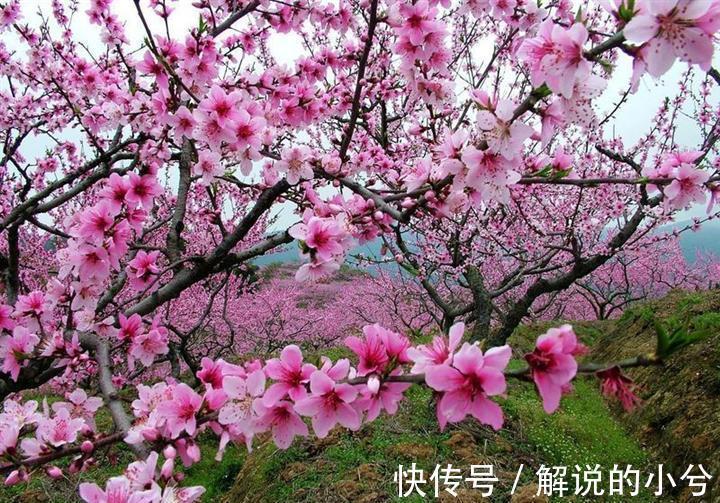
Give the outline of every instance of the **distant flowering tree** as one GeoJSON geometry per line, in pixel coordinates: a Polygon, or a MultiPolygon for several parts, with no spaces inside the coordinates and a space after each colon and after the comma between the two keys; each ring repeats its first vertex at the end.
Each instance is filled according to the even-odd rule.
{"type": "Polygon", "coordinates": [[[606,319],[619,315],[631,304],[641,300],[659,298],[674,289],[697,290],[714,287],[718,281],[718,259],[711,255],[697,257],[694,262],[688,262],[685,258],[676,237],[666,237],[652,243],[648,243],[636,249],[625,250],[569,289],[561,293],[554,303],[555,307],[549,307],[546,313],[538,313],[545,317],[562,317],[568,319],[606,319]]]}
{"type": "Polygon", "coordinates": [[[31,2],[0,0],[0,63],[3,112],[0,116],[0,260],[4,300],[0,308],[0,395],[6,400],[0,415],[0,470],[9,486],[44,471],[51,477],[64,476],[56,461],[70,456],[70,473],[91,467],[100,449],[125,440],[140,458],[103,487],[81,483],[80,496],[87,502],[195,501],[204,489],[179,486],[178,460],[186,467],[200,460],[197,434],[208,430],[218,435],[219,456],[230,441],[249,445],[260,432],[270,432],[279,448],[308,433],[307,417],[317,435],[324,436],[336,425],[355,430],[384,412],[393,414],[410,384],[425,384],[435,391],[440,427],[470,417],[499,429],[504,415],[494,397],[504,394],[510,376],[534,380],[548,413],[555,410],[576,373],[599,373],[605,391],[631,404],[627,382],[613,369],[660,363],[671,348],[610,364],[576,363],[582,348],[568,325],[541,335],[525,366],[507,369],[511,351],[503,342],[539,298],[566,290],[689,204],[709,199],[710,210],[718,193],[718,116],[709,96],[720,76],[711,66],[720,11],[718,0],[601,1],[574,7],[570,1],[347,1],[312,4],[301,0],[201,0],[185,6],[200,22],[178,30],[188,14],[166,0],[132,1],[132,29],[118,15],[129,7],[107,0],[90,0],[90,8],[79,13],[77,1],[54,0],[35,13],[31,2]],[[353,245],[384,238],[393,258],[416,277],[444,330],[430,344],[417,346],[398,330],[419,322],[398,308],[398,319],[366,324],[361,336],[344,340],[360,361],[305,361],[298,345],[285,345],[278,360],[234,362],[233,318],[253,301],[242,294],[256,272],[251,260],[296,240],[305,259],[295,278],[315,281],[338,269],[353,245]],[[690,64],[675,96],[666,101],[636,146],[607,134],[645,72],[659,78],[678,60],[690,64]],[[290,33],[302,42],[293,65],[278,64],[269,45],[290,33]],[[494,348],[465,343],[462,316],[472,323],[472,339],[483,337],[498,311],[503,322],[494,348]],[[609,80],[628,87],[615,108],[601,117],[595,107],[609,80]],[[682,115],[702,138],[697,146],[678,145],[674,135],[682,115]],[[65,398],[51,407],[21,396],[46,384],[65,398]],[[101,398],[116,425],[113,432],[97,431],[92,419],[101,398]],[[610,71],[622,58],[634,63],[629,83],[610,71]],[[272,232],[287,207],[298,218],[287,229],[272,232]],[[82,43],[79,32],[99,32],[101,48],[82,43]],[[179,377],[189,367],[196,383],[167,377],[167,362],[179,377]],[[122,388],[135,397],[129,409],[117,393],[122,388]],[[467,302],[454,294],[457,285],[471,292],[467,302]],[[192,352],[206,344],[212,358],[192,352]]]}

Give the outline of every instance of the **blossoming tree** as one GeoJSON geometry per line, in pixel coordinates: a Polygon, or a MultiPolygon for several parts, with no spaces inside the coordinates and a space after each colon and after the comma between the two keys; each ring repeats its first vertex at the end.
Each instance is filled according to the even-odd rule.
{"type": "MultiPolygon", "coordinates": [[[[398,247],[409,230],[436,239],[455,227],[472,251],[491,256],[498,277],[511,271],[502,259],[525,261],[516,251],[525,247],[531,269],[561,274],[530,285],[523,297],[563,289],[604,263],[618,249],[644,232],[646,218],[666,219],[679,209],[717,194],[717,113],[708,100],[720,76],[711,66],[720,11],[718,0],[608,1],[574,7],[570,1],[474,0],[469,2],[384,0],[325,2],[258,0],[203,0],[195,2],[90,0],[87,10],[74,1],[52,0],[50,9],[15,0],[0,0],[2,95],[0,178],[0,242],[4,301],[0,308],[3,411],[0,415],[0,471],[11,485],[37,475],[63,476],[56,460],[70,458],[69,471],[87,469],[99,448],[125,441],[140,458],[104,487],[82,483],[79,495],[87,502],[196,501],[203,488],[181,487],[176,462],[189,465],[199,460],[198,432],[209,430],[218,435],[219,456],[229,441],[251,445],[254,437],[267,431],[281,449],[311,429],[322,438],[336,425],[356,430],[382,413],[394,414],[409,385],[427,385],[436,392],[439,427],[471,417],[494,428],[502,427],[504,413],[494,398],[505,393],[508,378],[532,378],[550,414],[577,373],[599,373],[607,390],[632,403],[620,368],[660,363],[677,344],[661,344],[658,352],[608,364],[576,363],[583,349],[569,325],[541,335],[525,366],[508,370],[511,348],[501,344],[486,350],[463,341],[464,325],[446,320],[447,333],[424,346],[373,322],[345,342],[359,360],[306,362],[298,345],[286,345],[277,358],[232,364],[220,357],[202,358],[195,372],[198,386],[172,379],[144,382],[128,380],[126,371],[186,359],[183,350],[194,326],[224,313],[215,303],[228,284],[242,285],[253,275],[252,259],[296,240],[306,260],[295,276],[305,282],[337,270],[352,245],[382,238],[398,247]],[[634,72],[621,108],[645,73],[660,78],[676,61],[690,64],[679,102],[670,101],[651,122],[649,134],[633,148],[601,132],[616,116],[595,117],[593,106],[608,83],[620,79],[611,68],[622,59],[632,61],[634,72]],[[703,135],[694,151],[672,140],[683,99],[698,107],[693,122],[703,135]],[[293,34],[301,45],[293,65],[278,64],[269,45],[284,34],[293,34]],[[22,397],[22,391],[48,385],[66,398],[50,407],[22,397]],[[101,406],[111,413],[115,431],[97,431],[92,417],[101,406]],[[78,40],[78,33],[93,29],[101,35],[100,50],[78,40]],[[290,206],[298,220],[284,227],[278,215],[290,206]],[[135,395],[130,409],[118,397],[122,387],[135,395]],[[199,23],[178,30],[189,11],[199,23]],[[621,222],[604,231],[609,217],[621,222]]],[[[522,305],[505,316],[516,325],[526,313],[522,305]]],[[[397,259],[426,275],[397,249],[397,259]]],[[[462,275],[480,272],[471,259],[462,275]]]]}

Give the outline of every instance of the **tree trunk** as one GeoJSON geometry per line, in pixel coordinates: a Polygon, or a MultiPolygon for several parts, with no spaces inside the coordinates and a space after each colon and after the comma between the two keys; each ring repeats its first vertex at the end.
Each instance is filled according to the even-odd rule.
{"type": "Polygon", "coordinates": [[[485,287],[484,282],[479,270],[474,266],[468,266],[465,272],[465,277],[470,287],[473,297],[473,303],[472,318],[474,319],[469,338],[470,342],[475,342],[487,339],[490,335],[490,328],[492,308],[492,302],[485,287]]]}

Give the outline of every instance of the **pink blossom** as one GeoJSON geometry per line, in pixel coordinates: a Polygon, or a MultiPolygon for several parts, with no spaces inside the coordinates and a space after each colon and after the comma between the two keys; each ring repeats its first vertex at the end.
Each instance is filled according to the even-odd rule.
{"type": "Polygon", "coordinates": [[[192,503],[198,500],[205,491],[205,488],[198,486],[183,487],[171,486],[166,486],[162,492],[160,503],[192,503]]]}
{"type": "Polygon", "coordinates": [[[142,490],[152,487],[155,482],[157,464],[159,456],[157,452],[153,451],[148,455],[146,459],[133,462],[128,465],[125,471],[125,475],[129,482],[132,489],[135,490],[142,490]]]}
{"type": "Polygon", "coordinates": [[[307,426],[294,410],[292,403],[284,400],[277,401],[270,406],[265,406],[264,399],[254,401],[255,412],[258,414],[257,425],[263,430],[271,430],[274,444],[281,449],[287,449],[292,443],[295,436],[308,436],[308,430],[307,426]]]}
{"type": "Polygon", "coordinates": [[[103,404],[103,400],[98,397],[88,397],[84,389],[79,388],[68,394],[66,398],[69,402],[55,402],[52,406],[53,410],[57,412],[59,409],[64,408],[68,410],[72,415],[85,418],[86,420],[93,418],[96,412],[103,404]]]}
{"type": "Polygon", "coordinates": [[[15,321],[11,317],[13,310],[13,308],[5,304],[0,304],[0,330],[6,330],[11,331],[15,326],[15,321]]]}
{"type": "Polygon", "coordinates": [[[302,240],[315,256],[322,261],[327,261],[337,255],[342,254],[344,250],[343,241],[346,237],[346,233],[334,218],[321,218],[312,216],[306,224],[302,223],[297,224],[292,227],[289,232],[292,237],[302,240]]]}
{"type": "Polygon", "coordinates": [[[0,28],[6,28],[17,22],[21,17],[19,0],[12,0],[6,3],[3,7],[0,7],[0,28]]]}
{"type": "Polygon", "coordinates": [[[266,380],[264,372],[260,369],[252,372],[245,378],[234,376],[225,377],[223,381],[223,389],[229,398],[229,402],[221,408],[218,419],[221,424],[226,425],[234,425],[239,426],[240,430],[247,435],[252,435],[252,408],[254,399],[261,396],[265,390],[266,380]]]}
{"type": "Polygon", "coordinates": [[[63,445],[75,442],[79,433],[85,425],[85,421],[81,418],[77,417],[71,417],[69,409],[65,408],[59,408],[52,418],[43,417],[38,423],[37,434],[38,440],[54,447],[59,447],[63,445]]]}
{"type": "Polygon", "coordinates": [[[196,123],[192,113],[184,106],[182,106],[177,109],[175,113],[169,117],[168,121],[174,129],[174,134],[176,138],[180,138],[184,137],[188,138],[192,138],[192,132],[196,125],[196,123]]]}
{"type": "Polygon", "coordinates": [[[511,356],[511,351],[508,345],[488,350],[484,355],[478,346],[465,343],[454,357],[452,363],[432,366],[426,370],[426,382],[432,389],[443,392],[437,406],[437,413],[442,428],[446,422],[459,422],[469,413],[483,424],[488,424],[497,430],[503,426],[503,416],[501,408],[487,397],[504,394],[506,387],[505,377],[503,372],[511,356]]]}
{"type": "Polygon", "coordinates": [[[434,19],[436,13],[436,9],[429,7],[428,1],[424,0],[420,0],[414,4],[404,3],[400,3],[399,8],[399,16],[403,20],[398,33],[408,39],[412,45],[419,46],[423,43],[427,35],[436,31],[439,29],[439,24],[434,19]]]}
{"type": "Polygon", "coordinates": [[[20,425],[13,421],[2,421],[0,424],[0,456],[5,456],[10,451],[14,451],[17,445],[20,432],[20,425]]]}
{"type": "Polygon", "coordinates": [[[596,373],[597,377],[601,379],[601,391],[604,396],[618,399],[621,403],[624,409],[628,412],[632,410],[640,403],[640,399],[635,395],[634,390],[635,386],[633,381],[624,374],[617,365],[608,369],[603,370],[596,373]]]}
{"type": "Polygon", "coordinates": [[[150,50],[146,50],[143,56],[143,60],[136,64],[136,68],[141,72],[145,74],[152,75],[156,80],[160,88],[166,89],[168,86],[168,76],[162,64],[155,59],[155,57],[150,50]]]}
{"type": "Polygon", "coordinates": [[[88,242],[94,244],[100,244],[105,237],[105,233],[111,228],[115,221],[112,209],[110,203],[104,201],[96,205],[85,211],[81,217],[81,224],[79,228],[79,236],[88,242]]]}
{"type": "Polygon", "coordinates": [[[477,191],[478,198],[482,201],[491,201],[508,202],[510,197],[508,186],[520,180],[521,176],[515,169],[515,163],[504,158],[497,154],[477,149],[473,146],[468,146],[462,154],[462,160],[468,169],[464,179],[467,186],[477,191]]]}
{"type": "Polygon", "coordinates": [[[668,71],[676,58],[692,64],[697,64],[705,71],[710,69],[713,53],[713,35],[720,26],[720,16],[717,15],[718,3],[706,0],[669,0],[647,2],[643,11],[635,15],[622,31],[629,42],[636,44],[647,44],[643,58],[647,65],[648,72],[656,78],[668,71]]]}
{"type": "Polygon", "coordinates": [[[81,483],[79,487],[79,496],[87,503],[150,503],[155,501],[151,492],[141,493],[132,490],[129,482],[127,478],[123,476],[109,478],[104,490],[99,487],[94,483],[81,483]]]}
{"type": "Polygon", "coordinates": [[[583,46],[588,37],[588,31],[582,23],[575,23],[569,28],[564,28],[549,19],[540,24],[537,37],[527,39],[519,46],[518,53],[519,58],[529,65],[532,82],[534,86],[539,86],[545,82],[553,92],[559,93],[567,99],[572,96],[576,81],[587,76],[590,70],[590,65],[583,55],[583,46]]]}
{"type": "Polygon", "coordinates": [[[408,170],[404,178],[407,191],[413,191],[421,187],[429,181],[432,170],[432,160],[429,156],[425,158],[421,159],[413,165],[412,169],[408,170]]]}
{"type": "Polygon", "coordinates": [[[15,308],[16,313],[22,316],[30,316],[39,317],[43,315],[47,308],[47,303],[44,294],[39,291],[33,291],[26,295],[19,296],[15,308]]]}
{"type": "Polygon", "coordinates": [[[142,176],[130,171],[129,176],[129,188],[125,198],[127,202],[139,205],[146,209],[152,208],[154,198],[162,192],[161,188],[158,184],[154,175],[144,175],[142,176]]]}
{"type": "Polygon", "coordinates": [[[286,174],[287,182],[292,185],[298,184],[301,179],[308,180],[313,178],[313,170],[310,164],[311,152],[307,147],[297,146],[285,149],[281,153],[281,160],[275,162],[275,166],[276,170],[286,174]]]}
{"type": "Polygon", "coordinates": [[[410,345],[409,340],[400,334],[386,329],[378,324],[363,326],[363,339],[354,336],[346,337],[345,344],[359,356],[358,373],[362,376],[372,373],[382,374],[387,370],[390,363],[394,365],[410,362],[407,352],[410,345]]]}
{"type": "Polygon", "coordinates": [[[366,420],[369,422],[375,420],[384,409],[389,415],[394,415],[398,410],[400,401],[404,398],[403,393],[412,385],[407,383],[382,382],[377,390],[371,389],[370,379],[367,386],[363,389],[356,403],[359,408],[367,412],[366,420]]]}
{"type": "Polygon", "coordinates": [[[452,364],[453,353],[460,343],[465,329],[464,323],[460,322],[455,324],[450,328],[447,338],[438,336],[434,337],[430,345],[419,345],[408,349],[407,353],[409,357],[414,363],[411,372],[415,374],[426,372],[428,368],[438,365],[448,365],[452,364]]]}
{"type": "Polygon", "coordinates": [[[493,110],[480,110],[477,115],[477,122],[480,129],[484,131],[484,137],[491,151],[497,153],[510,160],[521,154],[523,143],[533,134],[533,128],[517,120],[512,121],[515,107],[513,102],[504,99],[500,99],[493,110]]]}
{"type": "Polygon", "coordinates": [[[142,319],[139,314],[134,314],[129,317],[127,317],[121,313],[118,318],[118,322],[120,326],[117,336],[120,340],[127,341],[131,341],[140,335],[144,329],[142,319]]]}
{"type": "Polygon", "coordinates": [[[195,433],[197,425],[197,420],[196,415],[201,408],[203,400],[202,396],[197,393],[184,383],[181,383],[174,386],[172,392],[172,399],[159,404],[157,409],[159,414],[165,419],[171,438],[176,438],[185,430],[190,436],[195,433]]]}
{"type": "Polygon", "coordinates": [[[224,128],[231,129],[234,121],[237,115],[237,98],[231,94],[230,96],[220,87],[215,84],[210,90],[206,98],[202,100],[198,106],[198,111],[202,112],[216,121],[219,127],[224,128]]]}
{"type": "Polygon", "coordinates": [[[5,418],[15,422],[20,428],[26,425],[35,424],[40,420],[41,414],[37,412],[38,404],[36,400],[28,400],[24,404],[12,399],[7,399],[3,404],[3,413],[5,418]]]}
{"type": "Polygon", "coordinates": [[[126,270],[132,287],[137,290],[142,290],[152,283],[155,277],[160,271],[157,262],[160,252],[156,250],[149,253],[143,250],[139,250],[133,259],[129,261],[126,270]]]}
{"type": "Polygon", "coordinates": [[[227,362],[221,358],[216,361],[204,356],[201,361],[201,368],[197,373],[198,379],[212,389],[222,389],[224,377],[229,376],[246,377],[246,372],[242,367],[227,362]]]}
{"type": "Polygon", "coordinates": [[[282,350],[280,359],[271,359],[266,362],[265,371],[268,377],[277,381],[265,391],[262,402],[265,407],[271,407],[277,402],[287,396],[294,401],[301,400],[307,396],[306,385],[309,381],[310,376],[317,368],[313,365],[303,362],[303,356],[299,347],[295,345],[289,345],[282,350]]]}
{"type": "MultiPolygon", "coordinates": [[[[233,146],[239,150],[249,147],[256,150],[260,149],[262,145],[262,139],[261,135],[262,131],[267,125],[265,118],[252,115],[245,110],[240,110],[237,115],[234,129],[236,140],[233,146]]],[[[248,173],[242,173],[247,175],[248,173]]]]}
{"type": "Polygon", "coordinates": [[[296,280],[301,282],[308,281],[316,281],[340,269],[340,263],[336,260],[332,259],[332,260],[306,263],[300,267],[296,273],[295,278],[296,280]]]}
{"type": "Polygon", "coordinates": [[[558,328],[552,328],[538,338],[535,349],[532,353],[528,353],[525,358],[529,364],[534,382],[543,401],[544,410],[548,413],[554,412],[559,406],[563,389],[570,383],[577,373],[577,363],[574,356],[585,347],[577,342],[577,338],[570,325],[564,325],[558,328]]]}
{"type": "Polygon", "coordinates": [[[665,194],[668,199],[668,203],[674,208],[684,208],[695,202],[701,203],[705,201],[707,196],[707,191],[704,184],[708,181],[710,175],[707,171],[696,168],[690,164],[684,163],[677,168],[673,180],[665,190],[665,194]]]}
{"type": "Polygon", "coordinates": [[[0,337],[0,358],[3,358],[2,372],[9,373],[12,379],[16,382],[19,375],[21,367],[24,366],[26,361],[31,355],[40,340],[38,336],[32,333],[26,328],[22,326],[16,326],[13,331],[12,335],[8,335],[0,337]]]}
{"type": "Polygon", "coordinates": [[[325,438],[331,429],[338,423],[351,430],[359,430],[361,423],[361,419],[358,413],[352,405],[357,397],[358,391],[352,386],[348,384],[338,384],[329,375],[322,371],[314,371],[310,379],[310,396],[298,401],[295,405],[295,410],[301,415],[310,417],[314,431],[319,438],[325,438]]]}
{"type": "Polygon", "coordinates": [[[201,183],[206,186],[210,185],[213,181],[214,177],[221,176],[224,172],[224,171],[219,154],[212,151],[202,151],[199,155],[198,162],[193,167],[193,174],[201,177],[201,183]]]}
{"type": "Polygon", "coordinates": [[[130,347],[129,356],[129,362],[132,367],[134,359],[138,359],[147,367],[151,366],[154,360],[158,355],[167,354],[169,350],[168,343],[167,330],[163,328],[161,329],[156,328],[140,334],[133,339],[130,347]]]}
{"type": "Polygon", "coordinates": [[[359,375],[363,376],[372,373],[382,373],[389,362],[389,358],[382,340],[379,333],[375,330],[370,329],[366,326],[363,330],[365,336],[361,339],[355,336],[350,336],[345,339],[345,345],[351,349],[359,358],[358,369],[359,375]]]}

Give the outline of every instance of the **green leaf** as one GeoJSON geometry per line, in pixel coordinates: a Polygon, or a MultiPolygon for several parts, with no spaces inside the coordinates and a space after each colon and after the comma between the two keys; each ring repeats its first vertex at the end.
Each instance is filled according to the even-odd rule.
{"type": "Polygon", "coordinates": [[[654,319],[653,322],[657,337],[657,341],[656,354],[661,358],[665,357],[668,351],[669,344],[669,340],[667,332],[658,319],[654,319]]]}
{"type": "Polygon", "coordinates": [[[564,170],[559,170],[553,173],[552,179],[561,179],[567,177],[572,171],[572,167],[569,168],[564,170]]]}
{"type": "Polygon", "coordinates": [[[419,276],[419,271],[418,271],[411,265],[407,263],[403,262],[402,261],[399,265],[410,274],[415,277],[419,276]]]}
{"type": "Polygon", "coordinates": [[[551,89],[546,85],[548,84],[542,84],[542,85],[536,88],[532,91],[532,94],[538,98],[543,98],[551,95],[552,93],[551,89]]]}

